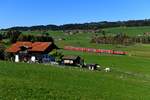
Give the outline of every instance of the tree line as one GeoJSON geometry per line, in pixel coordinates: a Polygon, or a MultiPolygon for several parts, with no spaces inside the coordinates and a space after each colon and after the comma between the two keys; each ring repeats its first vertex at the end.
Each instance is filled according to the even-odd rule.
{"type": "Polygon", "coordinates": [[[30,31],[41,30],[54,30],[52,31],[61,30],[95,30],[103,28],[117,27],[124,26],[128,27],[139,26],[150,26],[150,19],[146,19],[142,20],[134,20],[122,21],[110,22],[106,21],[98,22],[85,23],[81,24],[73,24],[57,25],[41,25],[37,26],[25,27],[14,27],[6,29],[1,29],[5,31],[12,30],[25,31],[32,30],[30,31]]]}
{"type": "Polygon", "coordinates": [[[120,33],[114,36],[106,36],[105,34],[100,36],[93,36],[91,40],[91,43],[104,44],[115,44],[128,45],[132,45],[137,43],[150,44],[150,36],[138,36],[132,37],[122,33],[120,33]]]}
{"type": "Polygon", "coordinates": [[[53,38],[50,36],[49,35],[49,34],[44,32],[41,34],[36,35],[28,34],[21,34],[23,33],[17,30],[10,30],[6,32],[2,35],[0,35],[1,40],[4,39],[9,39],[11,44],[16,42],[17,41],[28,41],[37,42],[35,41],[42,42],[54,42],[53,38]]]}

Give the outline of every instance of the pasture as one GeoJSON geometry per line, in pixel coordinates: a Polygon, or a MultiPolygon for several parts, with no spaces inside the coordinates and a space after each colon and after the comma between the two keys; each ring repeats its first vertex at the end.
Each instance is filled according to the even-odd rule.
{"type": "Polygon", "coordinates": [[[150,32],[150,27],[148,26],[143,26],[145,27],[138,26],[140,27],[119,27],[113,28],[109,28],[103,29],[107,32],[106,33],[110,34],[123,33],[128,34],[126,35],[132,36],[143,35],[143,33],[148,32],[150,32]]]}
{"type": "MultiPolygon", "coordinates": [[[[90,71],[86,69],[76,68],[71,67],[57,66],[37,64],[14,63],[2,61],[0,63],[0,99],[7,100],[18,100],[22,99],[33,100],[35,99],[40,100],[50,99],[59,100],[149,100],[150,98],[150,54],[150,44],[138,44],[127,46],[120,45],[102,44],[96,44],[90,43],[91,37],[94,35],[90,33],[81,33],[73,35],[65,35],[60,31],[55,32],[51,31],[47,32],[54,38],[57,45],[61,48],[67,45],[75,46],[80,47],[88,47],[104,49],[110,49],[117,50],[126,51],[130,54],[124,56],[116,55],[101,54],[81,52],[69,51],[61,50],[62,53],[66,55],[78,55],[84,58],[86,63],[96,63],[100,64],[103,68],[105,67],[109,67],[113,70],[109,73],[105,73],[102,69],[102,71],[90,71]],[[57,40],[62,37],[65,40],[57,40]]],[[[150,32],[150,27],[134,27],[126,28],[121,27],[117,28],[111,28],[103,29],[109,34],[115,34],[121,32],[125,33],[131,36],[135,36],[141,34],[141,35],[145,32],[150,32]]],[[[25,34],[39,34],[39,32],[22,32],[25,34]]]]}
{"type": "MultiPolygon", "coordinates": [[[[149,100],[150,79],[149,68],[149,60],[145,60],[141,61],[141,59],[136,58],[131,58],[134,60],[132,61],[126,57],[97,57],[92,55],[93,59],[100,59],[96,60],[107,66],[110,65],[115,64],[111,73],[106,73],[103,71],[89,71],[85,69],[66,67],[67,68],[62,67],[58,67],[42,65],[31,64],[17,63],[4,62],[0,62],[0,88],[0,98],[4,100],[11,100],[9,99],[18,100],[23,99],[34,100],[32,99],[41,100],[45,99],[64,100],[111,100],[149,100]],[[119,58],[122,63],[119,64],[118,59],[119,58]],[[125,63],[126,60],[129,63],[125,63]]],[[[86,58],[89,59],[90,55],[86,58]]]]}

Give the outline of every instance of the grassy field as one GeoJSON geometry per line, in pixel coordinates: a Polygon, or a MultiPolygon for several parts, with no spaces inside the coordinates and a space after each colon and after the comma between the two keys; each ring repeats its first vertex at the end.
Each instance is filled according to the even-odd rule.
{"type": "MultiPolygon", "coordinates": [[[[62,48],[67,45],[75,46],[80,47],[88,47],[106,49],[110,49],[122,51],[126,51],[130,54],[123,56],[117,55],[99,54],[79,52],[60,50],[66,55],[78,55],[84,58],[86,63],[96,63],[100,64],[103,68],[105,67],[109,67],[113,70],[107,74],[103,71],[91,71],[84,69],[68,67],[56,66],[36,64],[14,63],[8,62],[0,62],[0,99],[5,100],[23,100],[21,99],[28,100],[45,100],[49,99],[56,100],[149,100],[150,98],[150,54],[150,44],[137,44],[129,46],[115,45],[107,44],[94,44],[90,43],[91,37],[94,35],[90,33],[82,33],[74,35],[65,35],[60,31],[48,31],[49,34],[54,38],[57,45],[62,48]],[[65,40],[57,40],[62,37],[65,40]]],[[[134,27],[126,28],[121,27],[117,28],[108,28],[104,30],[107,31],[107,34],[115,34],[121,32],[134,36],[141,34],[145,32],[150,32],[150,27],[134,27]]],[[[25,34],[39,34],[39,32],[22,32],[25,34]]]]}
{"type": "MultiPolygon", "coordinates": [[[[116,70],[117,69],[111,70],[113,71],[109,73],[94,71],[96,72],[85,70],[87,69],[71,68],[55,67],[43,65],[29,64],[20,63],[0,62],[0,89],[0,99],[5,100],[23,100],[21,99],[30,100],[45,100],[49,99],[60,100],[149,100],[150,96],[149,97],[150,91],[149,92],[150,86],[149,74],[150,76],[149,72],[148,74],[147,72],[149,68],[145,66],[138,68],[136,65],[136,67],[132,64],[131,68],[128,66],[121,67],[122,71],[116,70]],[[141,71],[144,74],[140,74],[141,71]],[[138,71],[138,73],[135,72],[138,71]]],[[[120,61],[130,61],[125,58],[120,59],[122,60],[120,61]]],[[[149,64],[148,59],[147,61],[143,61],[146,63],[145,65],[149,64]]],[[[106,57],[105,58],[105,62],[110,59],[106,57]]],[[[129,63],[133,63],[131,60],[129,63]]],[[[108,61],[109,63],[112,61],[108,61]]],[[[113,61],[114,63],[117,61],[113,61]]],[[[135,60],[138,61],[138,59],[135,60]]]]}
{"type": "Polygon", "coordinates": [[[110,34],[123,33],[128,34],[126,35],[132,36],[143,35],[143,33],[148,32],[150,32],[150,26],[146,26],[144,27],[121,27],[113,28],[109,28],[103,29],[107,32],[106,33],[110,34]]]}

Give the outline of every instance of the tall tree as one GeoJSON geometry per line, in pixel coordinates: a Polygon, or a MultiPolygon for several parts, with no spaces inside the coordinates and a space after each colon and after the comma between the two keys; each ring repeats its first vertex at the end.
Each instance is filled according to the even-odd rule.
{"type": "Polygon", "coordinates": [[[10,30],[6,33],[6,37],[9,38],[11,43],[15,43],[18,39],[18,38],[21,34],[21,32],[16,30],[10,30]]]}

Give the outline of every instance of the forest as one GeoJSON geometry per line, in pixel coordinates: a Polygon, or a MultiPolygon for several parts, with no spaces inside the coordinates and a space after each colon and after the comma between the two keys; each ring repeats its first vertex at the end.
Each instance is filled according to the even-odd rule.
{"type": "Polygon", "coordinates": [[[11,30],[26,31],[31,30],[29,31],[42,30],[54,30],[52,31],[59,30],[97,30],[103,28],[119,27],[128,27],[143,26],[150,26],[150,19],[145,19],[143,20],[136,20],[120,21],[112,22],[104,21],[98,22],[84,23],[80,24],[80,23],[71,24],[57,25],[42,25],[27,27],[21,27],[19,26],[6,29],[0,29],[3,31],[11,30]]]}

